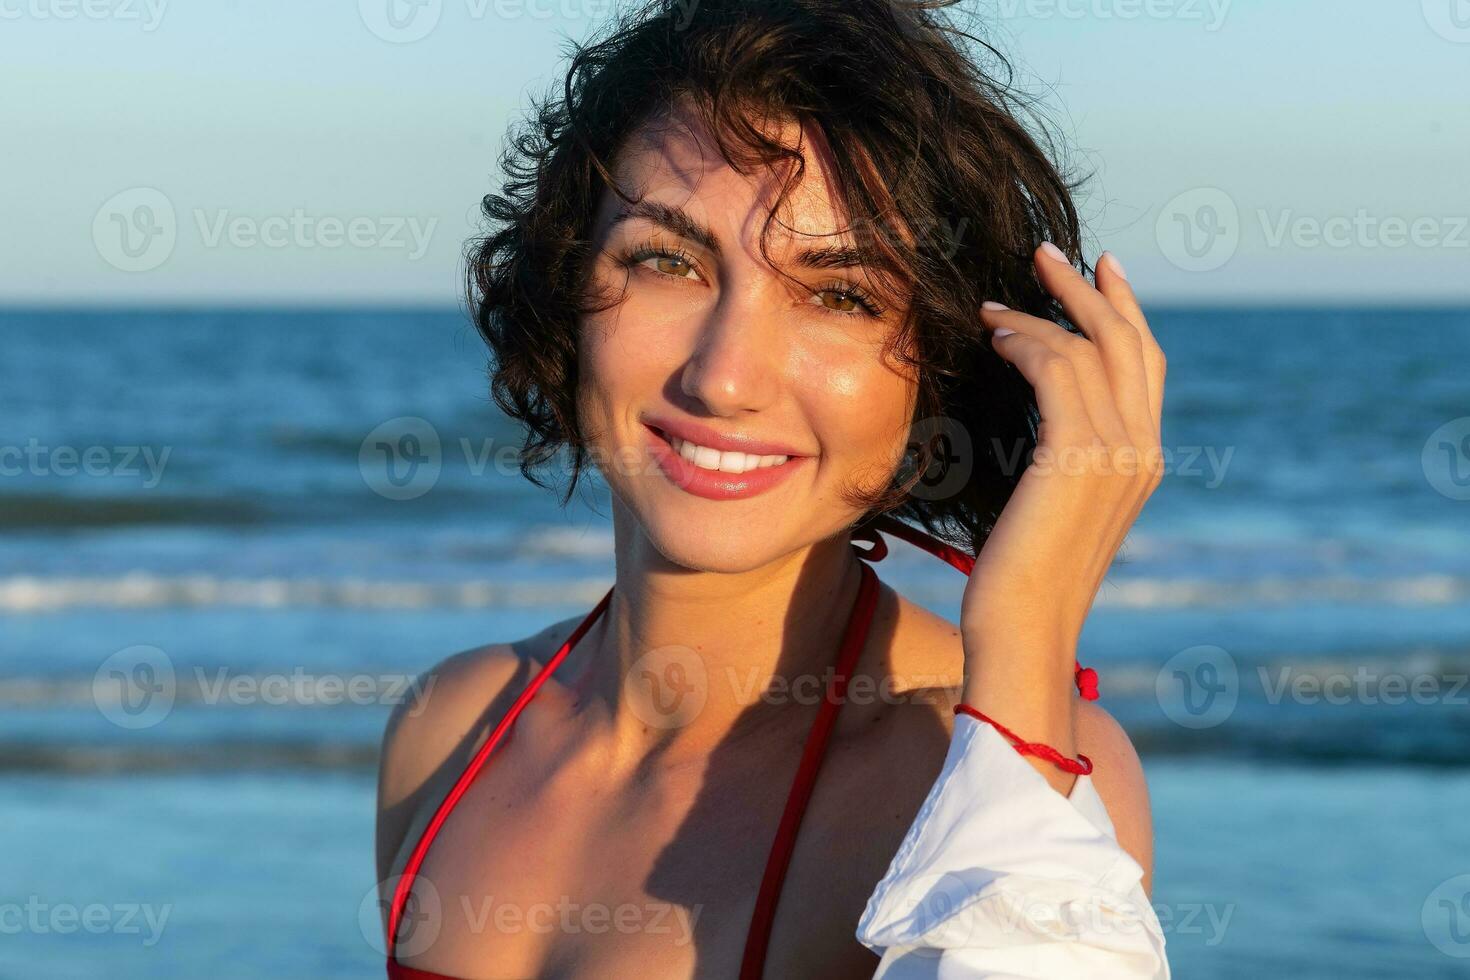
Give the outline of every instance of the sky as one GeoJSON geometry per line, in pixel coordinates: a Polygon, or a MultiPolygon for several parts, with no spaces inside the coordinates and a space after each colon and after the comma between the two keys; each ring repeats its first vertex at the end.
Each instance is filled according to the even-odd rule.
{"type": "MultiPolygon", "coordinates": [[[[620,0],[207,0],[0,0],[0,228],[0,305],[458,305],[463,246],[478,224],[478,200],[498,187],[497,156],[508,126],[563,73],[568,41],[588,38],[620,0]]],[[[964,0],[1021,70],[1018,85],[1037,96],[1062,137],[1074,172],[1092,174],[1079,197],[1091,256],[1108,247],[1121,256],[1143,300],[1176,305],[1342,304],[1441,305],[1470,301],[1470,0],[964,0]]]]}

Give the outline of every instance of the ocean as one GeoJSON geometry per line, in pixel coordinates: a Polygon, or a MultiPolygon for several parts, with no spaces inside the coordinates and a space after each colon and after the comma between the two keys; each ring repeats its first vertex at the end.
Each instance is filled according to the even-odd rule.
{"type": "MultiPolygon", "coordinates": [[[[455,650],[522,636],[591,607],[612,581],[607,491],[593,482],[565,508],[507,463],[519,432],[488,400],[484,347],[457,310],[0,310],[0,775],[0,978],[381,976],[372,846],[375,755],[388,704],[417,673],[455,650]]],[[[1103,703],[1125,724],[1146,761],[1156,832],[1155,901],[1177,977],[1422,978],[1470,976],[1470,462],[1470,309],[1281,309],[1158,310],[1151,315],[1170,362],[1163,438],[1170,468],[1103,588],[1083,638],[1081,661],[1099,668],[1103,703]]],[[[962,582],[952,569],[896,542],[879,576],[941,614],[957,619],[962,582]]]]}

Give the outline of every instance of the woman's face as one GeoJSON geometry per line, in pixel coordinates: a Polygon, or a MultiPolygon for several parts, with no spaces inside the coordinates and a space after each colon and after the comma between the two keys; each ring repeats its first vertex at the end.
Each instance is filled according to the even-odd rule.
{"type": "MultiPolygon", "coordinates": [[[[842,498],[846,488],[880,489],[888,484],[907,442],[916,389],[913,375],[881,352],[882,341],[901,323],[905,310],[879,291],[878,283],[839,254],[857,243],[837,210],[817,130],[801,133],[807,170],[769,231],[770,266],[759,250],[762,226],[779,193],[779,176],[763,168],[749,178],[729,168],[693,115],[680,113],[671,125],[647,127],[631,139],[615,163],[619,185],[641,204],[630,205],[606,191],[594,228],[594,280],[623,301],[581,324],[579,413],[590,452],[612,489],[658,551],[675,564],[699,570],[733,572],[752,569],[839,532],[862,513],[842,498]]],[[[792,122],[776,132],[787,145],[795,145],[799,128],[792,122]]]]}

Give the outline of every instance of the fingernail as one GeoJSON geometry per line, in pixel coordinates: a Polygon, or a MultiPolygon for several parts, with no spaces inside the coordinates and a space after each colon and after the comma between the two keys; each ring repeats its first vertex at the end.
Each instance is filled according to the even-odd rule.
{"type": "Polygon", "coordinates": [[[1104,253],[1102,261],[1108,262],[1114,274],[1126,281],[1128,280],[1128,275],[1121,261],[1110,250],[1104,253]]]}
{"type": "Polygon", "coordinates": [[[1070,262],[1060,248],[1050,241],[1043,241],[1040,247],[1042,251],[1052,258],[1070,266],[1070,262]]]}
{"type": "Polygon", "coordinates": [[[982,309],[992,311],[1005,311],[1009,309],[1009,307],[997,302],[987,300],[982,303],[982,309]]]}
{"type": "Polygon", "coordinates": [[[1013,329],[1001,327],[993,330],[991,335],[994,337],[1004,337],[1016,333],[1013,329]]]}

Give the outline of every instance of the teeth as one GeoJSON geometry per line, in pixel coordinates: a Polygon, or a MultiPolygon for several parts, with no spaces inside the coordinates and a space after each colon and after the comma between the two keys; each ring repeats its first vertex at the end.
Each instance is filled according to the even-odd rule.
{"type": "Polygon", "coordinates": [[[670,443],[678,454],[686,460],[703,469],[738,474],[758,468],[763,468],[783,464],[789,459],[786,455],[756,455],[733,451],[724,452],[708,447],[701,446],[682,440],[677,437],[669,436],[670,443]]]}

